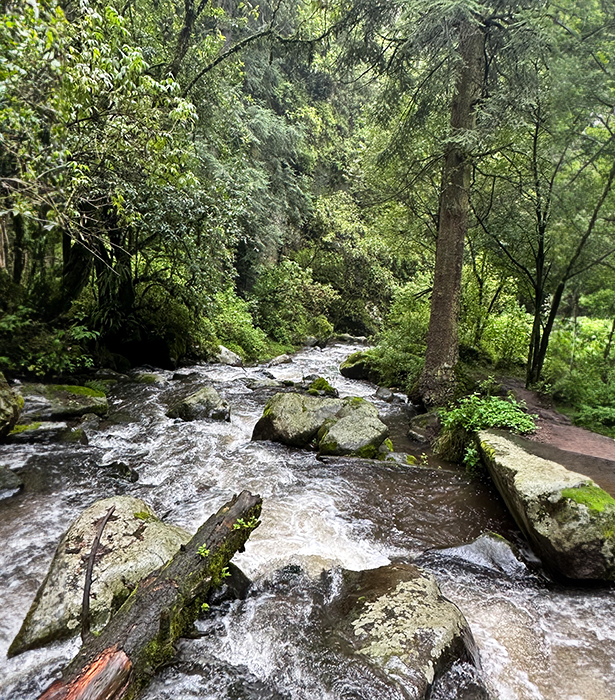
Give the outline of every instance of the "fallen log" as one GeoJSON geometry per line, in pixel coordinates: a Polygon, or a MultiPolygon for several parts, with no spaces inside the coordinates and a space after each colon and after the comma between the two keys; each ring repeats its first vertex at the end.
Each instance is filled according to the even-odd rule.
{"type": "Polygon", "coordinates": [[[227,573],[227,565],[236,551],[241,551],[251,532],[258,524],[262,499],[244,490],[207,520],[188,543],[164,566],[145,577],[98,636],[88,641],[65,669],[61,679],[56,681],[40,696],[38,700],[131,700],[148,681],[159,666],[172,658],[175,652],[173,643],[189,630],[201,611],[201,607],[210,592],[222,583],[227,573]]]}

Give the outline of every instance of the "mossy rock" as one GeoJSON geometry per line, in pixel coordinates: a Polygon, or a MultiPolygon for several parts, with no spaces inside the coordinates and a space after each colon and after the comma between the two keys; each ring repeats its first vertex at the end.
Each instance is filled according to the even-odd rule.
{"type": "Polygon", "coordinates": [[[350,355],[340,366],[340,373],[345,377],[350,379],[371,380],[374,378],[374,372],[371,363],[371,359],[368,351],[359,351],[350,355]]]}
{"type": "Polygon", "coordinates": [[[117,496],[96,502],[76,519],[61,540],[48,572],[20,629],[9,649],[10,656],[76,635],[79,631],[85,570],[99,521],[112,505],[116,508],[103,532],[92,585],[91,616],[93,632],[101,630],[141,579],[166,562],[185,544],[191,539],[191,534],[179,527],[161,522],[143,500],[127,496],[117,496]]]}
{"type": "Polygon", "coordinates": [[[321,396],[327,396],[335,398],[339,397],[339,392],[323,377],[318,377],[310,383],[307,392],[309,394],[321,396]]]}
{"type": "Polygon", "coordinates": [[[559,577],[578,580],[615,580],[615,500],[590,479],[584,475],[571,471],[560,465],[532,454],[517,441],[495,431],[482,431],[477,438],[477,446],[493,480],[515,520],[546,567],[559,577]]]}
{"type": "Polygon", "coordinates": [[[24,484],[20,477],[18,476],[6,466],[0,464],[0,501],[4,500],[13,496],[20,492],[23,488],[24,484]]]}
{"type": "Polygon", "coordinates": [[[230,421],[230,408],[228,403],[222,399],[214,387],[209,386],[205,386],[187,397],[171,406],[167,412],[167,416],[173,418],[180,418],[185,421],[201,420],[208,419],[230,421]]]}
{"type": "Polygon", "coordinates": [[[22,414],[29,422],[42,421],[54,421],[80,417],[88,412],[103,416],[108,410],[108,403],[104,393],[86,386],[72,385],[37,384],[24,384],[21,388],[21,392],[24,397],[24,408],[22,414]]]}

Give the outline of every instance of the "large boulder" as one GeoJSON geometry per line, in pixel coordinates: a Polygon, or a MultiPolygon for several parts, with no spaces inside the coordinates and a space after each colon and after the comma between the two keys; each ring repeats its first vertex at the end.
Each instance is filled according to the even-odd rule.
{"type": "Polygon", "coordinates": [[[0,438],[5,437],[14,427],[17,424],[23,404],[23,398],[11,390],[3,374],[0,372],[0,438]]]}
{"type": "Polygon", "coordinates": [[[345,377],[351,379],[371,380],[373,373],[371,368],[369,355],[367,351],[359,351],[352,354],[341,364],[339,369],[341,374],[345,377]]]}
{"type": "Polygon", "coordinates": [[[415,566],[407,564],[392,564],[378,569],[358,572],[343,571],[340,593],[333,605],[333,613],[342,620],[334,626],[333,634],[352,646],[354,652],[366,656],[387,675],[398,681],[410,698],[428,698],[431,685],[457,662],[479,664],[478,653],[469,627],[461,611],[452,603],[443,597],[433,576],[415,566]]]}
{"type": "Polygon", "coordinates": [[[240,367],[243,366],[243,361],[240,356],[224,346],[219,345],[217,354],[215,358],[216,362],[230,366],[240,367]]]}
{"type": "Polygon", "coordinates": [[[320,453],[330,455],[353,455],[367,457],[374,457],[389,433],[387,426],[379,420],[377,409],[370,403],[359,397],[350,397],[342,399],[320,397],[291,393],[278,393],[267,403],[263,415],[254,428],[252,439],[277,441],[290,446],[306,447],[315,439],[320,453]]]}
{"type": "Polygon", "coordinates": [[[230,421],[230,408],[228,403],[221,398],[216,390],[210,386],[204,386],[196,392],[176,403],[168,410],[167,416],[173,418],[180,418],[185,421],[202,420],[208,418],[215,420],[221,420],[230,421]]]}
{"type": "Polygon", "coordinates": [[[30,424],[36,421],[61,421],[67,419],[79,417],[88,413],[102,415],[108,412],[108,403],[104,393],[84,386],[72,385],[38,384],[23,384],[20,390],[24,400],[24,406],[21,419],[30,424]]]}
{"type": "Polygon", "coordinates": [[[344,405],[335,415],[336,421],[324,424],[323,429],[319,432],[318,449],[321,454],[328,455],[353,455],[370,458],[375,457],[379,448],[389,435],[389,428],[379,419],[377,409],[370,403],[360,398],[356,397],[349,400],[345,400],[344,405]]]}
{"type": "Polygon", "coordinates": [[[478,437],[479,450],[491,476],[511,513],[545,566],[559,576],[571,579],[615,580],[615,500],[586,476],[569,470],[559,464],[533,455],[511,438],[493,431],[482,431],[478,437]]]}
{"type": "Polygon", "coordinates": [[[344,405],[343,399],[322,398],[290,392],[276,394],[266,405],[262,416],[257,423],[253,431],[252,440],[271,440],[291,446],[304,447],[310,444],[327,418],[333,418],[344,405]]]}
{"type": "Polygon", "coordinates": [[[99,522],[111,506],[115,506],[115,510],[103,532],[92,578],[90,609],[91,628],[95,632],[102,629],[141,579],[170,560],[180,547],[191,539],[191,534],[179,527],[161,522],[143,500],[127,496],[118,496],[98,501],[80,515],[60,541],[49,570],[21,627],[9,649],[9,657],[30,649],[40,647],[54,640],[68,638],[78,633],[81,619],[82,600],[87,562],[99,522]]]}

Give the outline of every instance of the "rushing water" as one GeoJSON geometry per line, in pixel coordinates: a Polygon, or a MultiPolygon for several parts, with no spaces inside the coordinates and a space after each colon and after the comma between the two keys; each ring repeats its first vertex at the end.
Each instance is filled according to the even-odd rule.
{"type": "MultiPolygon", "coordinates": [[[[88,428],[89,445],[1,445],[0,462],[17,470],[27,484],[23,493],[0,504],[0,699],[31,700],[44,688],[79,647],[77,639],[6,659],[6,650],[15,635],[46,572],[60,536],[79,512],[101,497],[126,493],[145,499],[163,519],[194,530],[232,495],[245,488],[264,497],[262,523],[235,561],[255,582],[246,600],[220,603],[198,622],[199,638],[180,641],[176,663],[160,672],[142,696],[146,700],[202,698],[224,700],[403,699],[411,696],[358,658],[342,654],[327,642],[328,604],[335,596],[340,567],[356,570],[375,568],[394,560],[417,561],[435,574],[445,595],[459,605],[468,620],[480,650],[484,674],[500,700],[613,700],[615,693],[615,600],[611,590],[563,588],[519,565],[511,569],[477,558],[473,550],[429,551],[469,543],[485,531],[493,530],[521,543],[519,535],[497,495],[484,485],[468,482],[460,472],[429,458],[430,469],[352,459],[317,460],[315,453],[250,440],[252,430],[271,391],[249,389],[250,380],[267,378],[263,368],[233,368],[207,365],[182,370],[193,377],[172,380],[172,372],[159,372],[160,381],[152,384],[117,384],[110,395],[110,419],[88,428]],[[232,423],[205,421],[186,423],[165,418],[165,402],[182,386],[210,381],[232,406],[232,423]],[[138,482],[125,479],[126,466],[138,472],[138,482]]],[[[359,395],[374,401],[391,426],[396,450],[406,452],[412,449],[402,438],[407,419],[404,406],[375,400],[373,384],[342,379],[336,367],[356,347],[337,345],[329,348],[304,350],[289,363],[268,369],[277,379],[299,381],[311,374],[323,375],[344,395],[359,395]]],[[[457,696],[440,688],[434,695],[452,700],[457,696]]]]}

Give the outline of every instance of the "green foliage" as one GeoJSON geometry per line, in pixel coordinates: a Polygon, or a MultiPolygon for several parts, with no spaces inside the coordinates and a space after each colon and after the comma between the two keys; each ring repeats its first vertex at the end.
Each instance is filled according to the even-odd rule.
{"type": "Polygon", "coordinates": [[[482,397],[478,393],[460,399],[455,407],[440,411],[441,429],[434,448],[441,456],[450,461],[459,461],[467,459],[467,465],[474,468],[476,456],[472,451],[466,452],[472,438],[478,431],[491,428],[507,429],[519,433],[528,433],[535,430],[534,417],[524,412],[523,405],[511,398],[507,399],[492,396],[482,397]]]}
{"type": "Polygon", "coordinates": [[[250,296],[252,300],[258,326],[277,342],[290,345],[298,344],[315,330],[324,330],[329,336],[332,328],[326,321],[326,315],[337,294],[330,285],[313,282],[311,268],[304,269],[296,262],[286,259],[276,265],[264,269],[260,274],[250,296]]]}
{"type": "Polygon", "coordinates": [[[202,544],[204,545],[199,546],[197,550],[198,554],[202,557],[205,558],[209,556],[210,552],[211,551],[207,548],[205,544],[202,544]]]}

